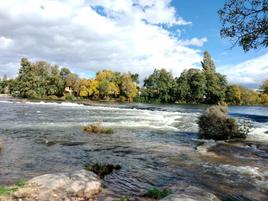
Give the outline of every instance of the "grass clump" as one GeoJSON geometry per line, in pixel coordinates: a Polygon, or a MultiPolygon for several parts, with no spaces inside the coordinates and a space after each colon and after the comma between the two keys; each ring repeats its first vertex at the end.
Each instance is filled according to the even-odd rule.
{"type": "Polygon", "coordinates": [[[128,201],[130,200],[126,197],[123,197],[117,200],[118,201],[128,201]]]}
{"type": "Polygon", "coordinates": [[[241,139],[242,137],[242,139],[246,138],[247,134],[249,133],[250,127],[250,126],[244,123],[243,125],[239,125],[237,121],[235,119],[228,117],[228,111],[226,107],[220,106],[211,106],[200,116],[198,120],[199,132],[199,138],[218,140],[241,139]]]}
{"type": "Polygon", "coordinates": [[[145,194],[144,196],[150,198],[157,199],[161,199],[167,196],[173,192],[171,190],[166,188],[164,189],[153,188],[153,189],[148,190],[145,194]]]}
{"type": "Polygon", "coordinates": [[[103,179],[106,176],[110,174],[115,170],[120,170],[121,168],[121,166],[120,165],[104,164],[104,165],[96,163],[97,164],[86,164],[85,167],[86,170],[91,171],[98,175],[99,177],[103,179]]]}
{"type": "Polygon", "coordinates": [[[97,134],[112,134],[113,132],[114,131],[110,128],[104,128],[101,124],[97,123],[99,124],[94,124],[88,125],[83,128],[84,131],[90,134],[92,133],[97,134]]]}
{"type": "Polygon", "coordinates": [[[18,180],[13,186],[4,186],[0,185],[0,196],[9,196],[13,193],[17,191],[20,187],[22,187],[26,185],[26,181],[22,180],[18,180]]]}

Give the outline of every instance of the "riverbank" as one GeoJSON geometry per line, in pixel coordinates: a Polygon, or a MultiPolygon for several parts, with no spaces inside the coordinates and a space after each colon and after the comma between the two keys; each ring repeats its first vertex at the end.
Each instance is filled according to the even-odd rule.
{"type": "MultiPolygon", "coordinates": [[[[64,102],[68,102],[86,105],[96,104],[100,103],[101,104],[142,104],[161,105],[182,105],[190,106],[188,105],[197,106],[203,105],[205,109],[208,105],[207,104],[193,103],[178,102],[174,103],[168,103],[150,102],[145,103],[147,102],[132,101],[134,102],[123,101],[119,99],[118,99],[100,100],[102,99],[97,100],[85,99],[77,97],[74,99],[67,99],[64,97],[57,97],[53,96],[44,98],[37,98],[33,99],[16,97],[6,94],[0,94],[0,98],[6,98],[12,100],[12,99],[24,102],[30,101],[31,102],[39,102],[37,101],[44,102],[55,102],[59,103],[64,102]]],[[[268,104],[259,104],[249,105],[245,104],[240,105],[230,104],[229,105],[225,104],[223,105],[228,107],[233,106],[257,106],[268,107],[268,104]]]]}

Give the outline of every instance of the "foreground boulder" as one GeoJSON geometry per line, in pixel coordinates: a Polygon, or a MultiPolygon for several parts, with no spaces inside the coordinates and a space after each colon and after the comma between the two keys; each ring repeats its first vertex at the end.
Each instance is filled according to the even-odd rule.
{"type": "Polygon", "coordinates": [[[27,182],[27,185],[21,188],[13,194],[11,200],[32,201],[76,201],[80,200],[81,201],[95,201],[97,196],[101,191],[101,183],[97,175],[92,172],[89,172],[85,170],[77,171],[70,173],[48,174],[36,177],[27,182]]]}
{"type": "Polygon", "coordinates": [[[169,195],[163,199],[159,200],[162,201],[220,201],[215,195],[202,189],[193,186],[189,186],[184,189],[180,189],[178,190],[174,193],[169,195]]]}

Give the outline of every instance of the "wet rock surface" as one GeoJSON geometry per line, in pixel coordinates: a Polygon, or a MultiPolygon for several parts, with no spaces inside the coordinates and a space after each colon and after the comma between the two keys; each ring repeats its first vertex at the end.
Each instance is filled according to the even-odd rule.
{"type": "Polygon", "coordinates": [[[175,192],[160,200],[161,201],[220,201],[220,199],[218,198],[213,194],[209,192],[199,188],[193,186],[189,186],[184,189],[181,187],[175,191],[175,192]]]}
{"type": "Polygon", "coordinates": [[[71,173],[48,174],[36,177],[27,182],[27,185],[21,188],[13,194],[10,200],[31,201],[58,201],[62,200],[69,201],[76,201],[80,200],[87,201],[93,201],[97,199],[97,195],[101,192],[101,183],[98,177],[94,173],[84,170],[79,171],[75,171],[71,173]]]}

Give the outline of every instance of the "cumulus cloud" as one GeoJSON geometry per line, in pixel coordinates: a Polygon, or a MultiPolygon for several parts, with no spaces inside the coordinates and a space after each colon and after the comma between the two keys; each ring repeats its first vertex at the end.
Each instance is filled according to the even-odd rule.
{"type": "Polygon", "coordinates": [[[262,81],[268,78],[268,62],[267,64],[268,58],[268,53],[265,54],[261,56],[241,63],[236,65],[230,66],[223,66],[219,68],[220,71],[225,74],[230,82],[236,84],[244,85],[253,88],[257,88],[261,85],[262,81]]]}
{"type": "Polygon", "coordinates": [[[194,67],[199,64],[202,57],[199,48],[206,42],[206,38],[195,38],[182,42],[182,39],[174,36],[166,27],[177,27],[179,32],[180,26],[187,26],[192,23],[179,16],[174,7],[171,6],[171,0],[57,0],[27,0],[23,1],[15,0],[2,0],[0,6],[0,73],[15,74],[19,66],[19,61],[21,57],[27,57],[32,60],[46,60],[52,63],[56,63],[62,66],[67,66],[78,73],[85,73],[88,71],[96,71],[107,68],[125,72],[129,71],[140,73],[142,78],[152,72],[154,68],[165,68],[177,75],[184,69],[194,67]]]}

